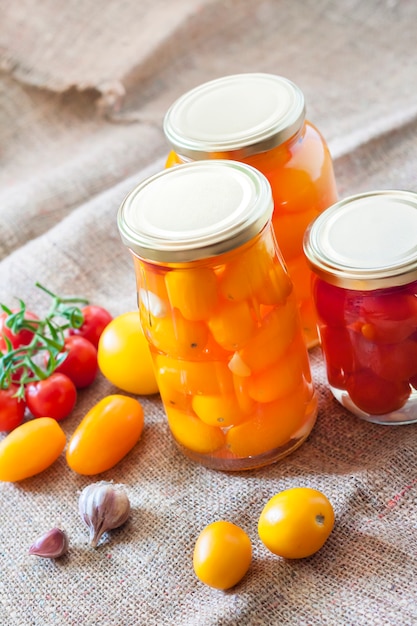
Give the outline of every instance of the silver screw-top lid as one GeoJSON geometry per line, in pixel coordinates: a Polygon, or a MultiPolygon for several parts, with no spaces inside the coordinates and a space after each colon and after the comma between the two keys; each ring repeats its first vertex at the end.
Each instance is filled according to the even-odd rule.
{"type": "Polygon", "coordinates": [[[273,209],[271,187],[265,176],[251,166],[226,160],[193,162],[164,170],[140,183],[124,200],[118,212],[118,226],[123,242],[139,257],[161,263],[182,263],[210,257],[229,251],[245,243],[258,234],[271,218],[273,209]]]}
{"type": "Polygon", "coordinates": [[[304,251],[314,272],[328,282],[341,287],[362,290],[369,290],[400,285],[417,280],[417,192],[394,190],[381,190],[352,196],[338,202],[326,210],[312,222],[306,232],[304,242],[304,251]]]}
{"type": "Polygon", "coordinates": [[[279,145],[294,135],[301,127],[305,118],[305,102],[303,93],[294,83],[283,77],[265,73],[244,73],[223,77],[203,84],[182,95],[167,111],[164,121],[164,130],[167,138],[174,150],[183,157],[197,160],[211,157],[214,153],[220,158],[242,158],[249,155],[263,152],[279,145]]]}

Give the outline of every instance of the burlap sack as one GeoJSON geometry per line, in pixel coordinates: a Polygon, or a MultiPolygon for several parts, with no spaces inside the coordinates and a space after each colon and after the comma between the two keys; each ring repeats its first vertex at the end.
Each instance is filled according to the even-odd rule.
{"type": "MultiPolygon", "coordinates": [[[[119,203],[138,181],[162,168],[167,149],[161,126],[166,107],[182,92],[208,79],[235,72],[264,71],[285,75],[298,83],[305,93],[309,118],[321,129],[333,152],[340,196],[378,188],[417,188],[417,49],[415,43],[417,4],[404,1],[261,0],[120,2],[4,2],[0,3],[1,112],[0,116],[0,301],[12,306],[23,297],[33,309],[42,311],[49,303],[34,286],[35,280],[62,294],[80,294],[118,314],[137,307],[132,262],[119,237],[115,219],[119,203]]],[[[320,405],[319,417],[312,434],[299,450],[276,465],[241,474],[226,474],[205,469],[185,459],[172,442],[158,395],[142,399],[147,423],[140,443],[116,468],[96,478],[125,483],[133,507],[131,519],[93,551],[77,509],[78,493],[91,480],[71,472],[62,456],[47,472],[18,484],[0,484],[0,624],[15,626],[86,625],[90,626],[329,625],[408,625],[417,623],[415,574],[417,542],[417,431],[415,426],[383,427],[362,422],[337,405],[327,387],[319,348],[310,354],[320,405]],[[312,558],[291,562],[270,555],[257,538],[257,519],[268,497],[285,488],[303,485],[318,488],[328,495],[336,510],[336,527],[325,547],[312,558]],[[237,523],[249,533],[255,555],[248,576],[235,588],[225,593],[202,586],[192,571],[193,542],[204,525],[221,517],[237,523]],[[69,534],[69,554],[56,562],[27,555],[33,539],[56,524],[69,534]]],[[[68,438],[89,408],[103,396],[117,391],[101,375],[92,387],[80,393],[75,411],[62,424],[68,438]]]]}

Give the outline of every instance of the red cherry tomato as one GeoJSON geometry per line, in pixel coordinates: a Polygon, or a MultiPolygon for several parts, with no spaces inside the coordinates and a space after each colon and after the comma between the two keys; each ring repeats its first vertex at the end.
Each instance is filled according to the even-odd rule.
{"type": "Polygon", "coordinates": [[[347,383],[346,389],[355,405],[363,411],[372,415],[380,415],[400,409],[406,402],[410,394],[411,390],[408,382],[402,381],[392,381],[386,380],[378,376],[371,369],[363,369],[350,376],[347,383]]]}
{"type": "Polygon", "coordinates": [[[34,417],[50,417],[60,421],[70,414],[75,405],[77,397],[77,393],[75,385],[68,377],[61,373],[54,372],[51,376],[43,380],[29,383],[26,388],[25,398],[28,408],[34,417]]]}
{"type": "Polygon", "coordinates": [[[97,350],[91,342],[81,336],[73,335],[65,339],[64,349],[67,353],[65,360],[56,368],[56,372],[64,374],[69,377],[77,388],[84,388],[90,385],[95,379],[98,371],[97,354],[97,350]]]}
{"type": "MultiPolygon", "coordinates": [[[[23,345],[28,345],[31,341],[34,333],[28,329],[23,329],[15,334],[9,327],[6,320],[9,316],[5,311],[0,314],[0,352],[7,352],[8,348],[5,339],[5,337],[11,342],[13,350],[23,345]]],[[[32,320],[39,320],[38,316],[30,311],[25,311],[25,319],[32,320]]],[[[19,309],[12,309],[12,313],[16,313],[19,309]]]]}
{"type": "Polygon", "coordinates": [[[372,341],[383,343],[392,343],[401,342],[414,333],[416,329],[417,309],[417,300],[415,296],[405,292],[396,290],[396,292],[364,297],[360,307],[360,316],[364,323],[362,327],[362,334],[372,341]]]}
{"type": "Polygon", "coordinates": [[[338,327],[328,326],[324,326],[320,328],[321,344],[326,364],[328,382],[334,387],[344,389],[346,382],[347,375],[353,371],[354,366],[353,355],[349,333],[346,329],[338,327]]]}
{"type": "Polygon", "coordinates": [[[109,323],[113,319],[110,313],[105,309],[99,306],[93,305],[88,305],[80,309],[84,317],[84,321],[81,327],[77,329],[70,329],[70,335],[76,335],[81,336],[88,340],[97,348],[100,337],[104,329],[109,323]]]}
{"type": "Polygon", "coordinates": [[[18,426],[23,422],[25,409],[26,405],[25,401],[14,396],[18,389],[18,386],[12,384],[6,389],[0,389],[0,432],[9,432],[18,426]]]}

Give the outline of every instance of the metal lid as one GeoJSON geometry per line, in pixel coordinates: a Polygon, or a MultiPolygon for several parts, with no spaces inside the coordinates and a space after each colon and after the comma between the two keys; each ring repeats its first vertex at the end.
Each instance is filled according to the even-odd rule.
{"type": "Polygon", "coordinates": [[[354,289],[368,290],[405,284],[417,280],[417,193],[409,191],[389,190],[382,190],[351,196],[335,204],[317,217],[307,229],[304,240],[304,251],[314,272],[328,282],[338,286],[354,289]]]}
{"type": "Polygon", "coordinates": [[[118,225],[123,242],[138,256],[152,261],[174,263],[188,262],[217,255],[229,251],[246,242],[259,233],[271,217],[273,208],[271,189],[268,181],[259,171],[250,166],[232,161],[215,160],[211,161],[198,161],[164,170],[142,182],[125,198],[118,212],[118,225]]]}
{"type": "Polygon", "coordinates": [[[303,92],[293,83],[284,77],[263,73],[244,73],[224,77],[203,84],[186,93],[175,102],[166,113],[164,121],[164,130],[168,140],[177,154],[193,159],[203,159],[214,153],[218,153],[225,158],[240,158],[268,150],[281,144],[295,134],[301,127],[305,118],[305,104],[303,92]]]}

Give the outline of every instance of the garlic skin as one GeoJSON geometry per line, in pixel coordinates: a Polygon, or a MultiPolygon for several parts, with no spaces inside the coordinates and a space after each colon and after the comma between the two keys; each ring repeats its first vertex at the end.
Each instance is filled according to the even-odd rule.
{"type": "Polygon", "coordinates": [[[68,551],[68,538],[65,532],[58,528],[54,528],[39,537],[29,548],[29,555],[34,555],[45,558],[50,558],[54,559],[62,556],[68,551]]]}
{"type": "Polygon", "coordinates": [[[113,483],[105,481],[101,481],[96,483],[91,484],[84,488],[79,497],[79,512],[84,522],[89,529],[89,536],[91,547],[96,548],[103,534],[122,525],[129,517],[131,508],[129,499],[122,485],[114,485],[113,483]]]}

